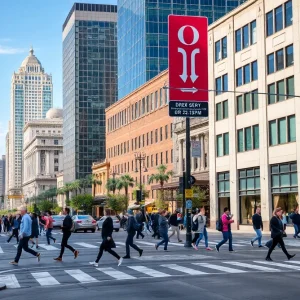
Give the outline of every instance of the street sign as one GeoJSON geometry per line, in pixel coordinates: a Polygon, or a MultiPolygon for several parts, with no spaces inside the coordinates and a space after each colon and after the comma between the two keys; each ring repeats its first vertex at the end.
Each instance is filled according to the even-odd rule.
{"type": "Polygon", "coordinates": [[[169,55],[169,115],[180,117],[208,117],[208,26],[207,17],[202,17],[169,15],[168,23],[169,55]]]}
{"type": "Polygon", "coordinates": [[[190,183],[191,185],[195,184],[196,180],[197,179],[193,176],[190,176],[190,183]]]}
{"type": "Polygon", "coordinates": [[[192,157],[196,158],[200,158],[201,156],[201,145],[200,141],[191,141],[192,151],[192,157]]]}
{"type": "Polygon", "coordinates": [[[191,189],[185,189],[185,198],[188,199],[193,198],[193,190],[191,189]]]}
{"type": "Polygon", "coordinates": [[[186,203],[186,209],[192,209],[192,200],[187,200],[186,203]]]}

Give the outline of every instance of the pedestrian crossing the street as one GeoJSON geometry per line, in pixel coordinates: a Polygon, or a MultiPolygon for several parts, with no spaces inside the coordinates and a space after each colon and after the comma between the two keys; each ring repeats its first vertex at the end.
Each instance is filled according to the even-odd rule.
{"type": "Polygon", "coordinates": [[[86,266],[82,269],[57,269],[38,272],[18,272],[11,274],[0,275],[0,281],[7,285],[8,288],[21,288],[22,286],[33,285],[41,286],[45,287],[50,286],[57,286],[67,284],[85,284],[105,282],[113,280],[132,280],[156,278],[166,278],[180,276],[208,276],[224,274],[237,274],[269,272],[275,273],[282,272],[300,271],[300,261],[287,261],[280,263],[275,262],[257,261],[239,262],[241,261],[215,261],[212,263],[198,263],[198,262],[182,264],[160,264],[150,267],[143,265],[132,265],[128,266],[95,268],[86,266]]]}

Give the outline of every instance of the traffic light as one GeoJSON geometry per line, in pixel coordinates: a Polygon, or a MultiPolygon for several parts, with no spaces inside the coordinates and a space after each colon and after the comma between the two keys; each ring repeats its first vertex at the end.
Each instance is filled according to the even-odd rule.
{"type": "Polygon", "coordinates": [[[142,194],[140,190],[137,190],[136,193],[136,198],[137,202],[141,202],[142,200],[142,194]]]}

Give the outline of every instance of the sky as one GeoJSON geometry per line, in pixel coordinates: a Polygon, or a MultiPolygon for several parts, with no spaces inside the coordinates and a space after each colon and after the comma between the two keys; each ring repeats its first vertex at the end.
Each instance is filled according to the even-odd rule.
{"type": "MultiPolygon", "coordinates": [[[[62,26],[72,6],[75,1],[69,0],[0,0],[0,106],[0,156],[5,153],[5,139],[8,128],[8,122],[10,118],[10,90],[11,78],[14,71],[17,72],[22,62],[28,54],[31,44],[37,57],[47,73],[51,73],[53,78],[53,88],[54,92],[53,99],[53,107],[62,107],[62,26]]],[[[117,4],[117,0],[78,0],[75,2],[82,3],[117,4]]]]}

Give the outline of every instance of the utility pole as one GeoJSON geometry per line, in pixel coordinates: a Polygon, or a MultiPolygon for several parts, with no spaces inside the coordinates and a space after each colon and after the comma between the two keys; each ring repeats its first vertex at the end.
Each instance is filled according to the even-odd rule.
{"type": "MultiPolygon", "coordinates": [[[[139,193],[137,193],[137,199],[138,203],[142,202],[143,198],[142,196],[143,192],[142,185],[142,162],[144,162],[146,158],[146,154],[143,152],[135,152],[134,154],[136,162],[139,162],[139,170],[137,168],[136,171],[137,172],[139,171],[140,175],[139,193]]],[[[144,203],[144,213],[146,213],[146,208],[144,203]]],[[[144,171],[145,172],[147,172],[147,168],[145,166],[144,171]]]]}

